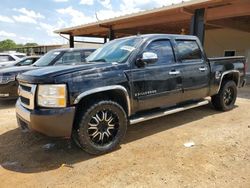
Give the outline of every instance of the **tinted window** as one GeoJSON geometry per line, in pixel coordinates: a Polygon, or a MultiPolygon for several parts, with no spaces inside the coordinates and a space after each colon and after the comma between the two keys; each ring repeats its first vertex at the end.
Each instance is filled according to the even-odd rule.
{"type": "MultiPolygon", "coordinates": [[[[174,57],[172,48],[171,44],[169,40],[157,40],[159,41],[154,41],[149,44],[144,51],[147,52],[152,52],[157,54],[158,58],[158,60],[156,64],[166,64],[170,63],[174,61],[174,57]]],[[[153,63],[152,65],[154,65],[153,63]]]]}
{"type": "Polygon", "coordinates": [[[20,61],[18,64],[19,66],[30,65],[35,61],[32,59],[27,59],[20,61]]]}
{"type": "Polygon", "coordinates": [[[194,60],[202,59],[201,51],[196,41],[176,41],[180,59],[183,61],[194,60]]]}
{"type": "Polygon", "coordinates": [[[83,51],[83,55],[84,59],[88,57],[90,54],[94,52],[94,50],[92,51],[83,51]]]}
{"type": "Polygon", "coordinates": [[[73,52],[68,52],[64,53],[62,57],[58,60],[56,61],[55,65],[71,64],[78,64],[82,62],[81,53],[80,51],[77,51],[73,52]]]}
{"type": "Polygon", "coordinates": [[[8,57],[9,61],[15,61],[15,59],[13,57],[9,56],[8,57]]]}

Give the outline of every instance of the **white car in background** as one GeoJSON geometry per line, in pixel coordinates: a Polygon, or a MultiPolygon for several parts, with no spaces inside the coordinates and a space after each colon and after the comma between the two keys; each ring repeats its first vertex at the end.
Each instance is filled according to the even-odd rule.
{"type": "Polygon", "coordinates": [[[13,64],[18,61],[24,57],[26,57],[26,54],[22,53],[12,52],[2,52],[4,53],[0,53],[0,68],[6,66],[13,64]]]}
{"type": "Polygon", "coordinates": [[[11,67],[18,66],[28,66],[33,64],[41,57],[39,56],[29,56],[22,58],[16,61],[11,62],[0,65],[0,69],[11,67]]]}

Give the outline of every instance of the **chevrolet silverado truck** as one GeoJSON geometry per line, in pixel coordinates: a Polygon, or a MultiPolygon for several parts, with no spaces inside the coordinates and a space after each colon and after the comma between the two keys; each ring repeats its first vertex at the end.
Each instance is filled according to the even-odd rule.
{"type": "Polygon", "coordinates": [[[0,100],[4,100],[17,99],[18,97],[18,83],[16,79],[17,75],[31,70],[42,68],[48,66],[70,65],[72,65],[81,64],[85,62],[86,57],[87,57],[96,49],[57,49],[51,51],[46,54],[33,64],[30,66],[25,65],[26,61],[24,62],[21,61],[17,66],[0,69],[0,100]],[[21,66],[24,65],[26,66],[21,66]]]}
{"type": "Polygon", "coordinates": [[[198,38],[194,36],[157,34],[135,36],[113,40],[97,50],[87,58],[87,63],[77,66],[57,66],[30,71],[24,73],[18,77],[19,83],[19,99],[16,105],[16,111],[18,123],[21,128],[34,130],[51,137],[57,137],[72,138],[79,147],[91,154],[102,154],[110,151],[118,147],[124,137],[129,124],[133,124],[174,113],[208,104],[210,100],[205,99],[210,96],[215,109],[226,111],[233,109],[237,96],[237,88],[245,85],[246,66],[244,57],[208,58],[207,57],[198,38]]]}

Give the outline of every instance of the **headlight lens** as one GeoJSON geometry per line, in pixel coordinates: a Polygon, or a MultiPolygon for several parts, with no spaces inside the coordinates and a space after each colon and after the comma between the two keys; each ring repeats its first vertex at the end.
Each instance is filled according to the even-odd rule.
{"type": "Polygon", "coordinates": [[[42,107],[57,108],[66,107],[67,101],[67,94],[66,85],[62,84],[58,85],[39,85],[38,88],[38,105],[42,107]]]}
{"type": "Polygon", "coordinates": [[[10,75],[0,75],[0,84],[6,84],[10,82],[15,81],[16,77],[16,75],[14,74],[10,75]]]}

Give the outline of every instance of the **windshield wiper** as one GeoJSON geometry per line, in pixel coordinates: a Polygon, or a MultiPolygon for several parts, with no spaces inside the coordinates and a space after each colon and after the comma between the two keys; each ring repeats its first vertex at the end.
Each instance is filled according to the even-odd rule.
{"type": "Polygon", "coordinates": [[[98,59],[89,61],[87,62],[108,62],[104,59],[98,59]]]}

